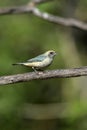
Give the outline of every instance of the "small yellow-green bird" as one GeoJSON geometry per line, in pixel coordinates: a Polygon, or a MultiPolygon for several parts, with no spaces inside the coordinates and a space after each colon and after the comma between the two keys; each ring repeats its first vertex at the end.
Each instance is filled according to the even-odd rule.
{"type": "Polygon", "coordinates": [[[36,70],[41,70],[41,69],[46,67],[50,65],[51,64],[53,60],[55,55],[56,55],[56,52],[52,50],[50,50],[40,55],[38,55],[38,56],[31,59],[27,60],[27,62],[20,63],[16,63],[12,65],[22,65],[30,67],[32,67],[32,69],[36,72],[38,71],[36,70]]]}

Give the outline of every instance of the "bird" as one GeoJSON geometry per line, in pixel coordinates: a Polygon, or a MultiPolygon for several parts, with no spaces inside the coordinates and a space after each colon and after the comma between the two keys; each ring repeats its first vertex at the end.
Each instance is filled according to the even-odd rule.
{"type": "Polygon", "coordinates": [[[25,62],[17,63],[11,65],[21,65],[29,67],[33,67],[32,68],[37,74],[38,70],[41,70],[46,67],[50,65],[51,65],[52,62],[56,54],[56,52],[52,50],[48,50],[50,51],[47,51],[44,53],[35,57],[30,59],[25,62]]]}

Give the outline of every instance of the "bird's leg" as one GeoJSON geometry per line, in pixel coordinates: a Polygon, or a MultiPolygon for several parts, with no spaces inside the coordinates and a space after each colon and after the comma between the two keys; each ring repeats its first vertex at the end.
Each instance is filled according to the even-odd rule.
{"type": "Polygon", "coordinates": [[[36,74],[37,73],[39,72],[34,68],[36,67],[32,67],[32,68],[36,74]]]}
{"type": "Polygon", "coordinates": [[[36,74],[43,74],[43,71],[41,69],[37,69],[40,71],[36,71],[38,70],[34,67],[32,67],[32,68],[36,74]]]}

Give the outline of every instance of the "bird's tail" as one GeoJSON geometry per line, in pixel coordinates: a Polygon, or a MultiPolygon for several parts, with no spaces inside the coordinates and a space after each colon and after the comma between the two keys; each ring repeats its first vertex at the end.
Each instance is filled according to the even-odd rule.
{"type": "Polygon", "coordinates": [[[24,65],[24,63],[13,63],[15,64],[11,64],[14,65],[24,65]]]}

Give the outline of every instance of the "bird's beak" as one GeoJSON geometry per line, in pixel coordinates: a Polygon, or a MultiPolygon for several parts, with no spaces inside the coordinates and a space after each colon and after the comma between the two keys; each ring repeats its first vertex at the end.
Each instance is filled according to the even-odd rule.
{"type": "Polygon", "coordinates": [[[54,55],[57,55],[56,51],[54,55]]]}

